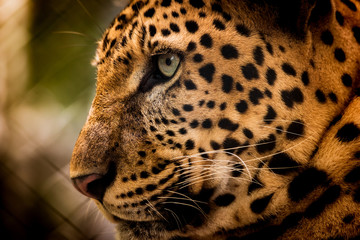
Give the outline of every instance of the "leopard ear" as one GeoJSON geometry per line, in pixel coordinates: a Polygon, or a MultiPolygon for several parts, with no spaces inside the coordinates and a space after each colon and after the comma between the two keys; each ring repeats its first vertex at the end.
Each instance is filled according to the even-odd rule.
{"type": "MultiPolygon", "coordinates": [[[[319,23],[319,21],[325,21],[326,18],[331,15],[332,5],[332,0],[246,0],[241,2],[246,4],[248,9],[252,11],[256,14],[256,11],[260,11],[259,17],[265,18],[265,23],[273,22],[285,31],[293,33],[296,36],[300,38],[304,37],[310,25],[314,23],[319,23]]],[[[241,1],[235,0],[228,0],[234,4],[241,1]]]]}

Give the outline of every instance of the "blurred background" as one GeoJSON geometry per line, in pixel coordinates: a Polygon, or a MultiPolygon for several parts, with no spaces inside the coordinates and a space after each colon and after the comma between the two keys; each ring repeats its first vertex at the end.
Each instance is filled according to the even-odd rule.
{"type": "Polygon", "coordinates": [[[90,63],[95,53],[96,43],[101,37],[102,33],[112,20],[127,4],[127,0],[0,0],[0,209],[0,239],[113,239],[113,226],[104,219],[91,201],[81,195],[72,187],[69,177],[69,162],[74,144],[85,120],[95,91],[96,73],[90,63]]]}

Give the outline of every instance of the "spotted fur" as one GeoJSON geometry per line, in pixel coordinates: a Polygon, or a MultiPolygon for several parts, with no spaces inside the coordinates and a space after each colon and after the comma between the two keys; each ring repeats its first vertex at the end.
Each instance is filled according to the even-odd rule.
{"type": "MultiPolygon", "coordinates": [[[[261,0],[134,0],[114,20],[100,41],[95,60],[98,72],[96,94],[87,120],[75,145],[70,168],[74,184],[82,193],[93,198],[104,214],[115,223],[119,239],[227,239],[360,239],[360,90],[360,2],[356,0],[315,0],[311,1],[261,0]],[[181,59],[179,65],[171,78],[159,75],[158,58],[167,54],[181,59]]],[[[167,57],[166,65],[172,62],[167,57]]]]}

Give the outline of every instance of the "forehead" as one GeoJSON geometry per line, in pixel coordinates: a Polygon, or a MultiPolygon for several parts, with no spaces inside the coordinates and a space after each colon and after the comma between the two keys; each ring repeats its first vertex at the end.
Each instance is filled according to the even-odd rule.
{"type": "MultiPolygon", "coordinates": [[[[138,45],[149,44],[144,41],[148,34],[152,38],[161,37],[167,37],[167,40],[174,40],[176,33],[180,34],[183,38],[185,32],[191,34],[197,34],[206,29],[199,29],[199,25],[204,24],[212,24],[221,31],[225,29],[224,23],[231,21],[230,11],[216,3],[210,1],[194,0],[187,1],[179,0],[150,0],[146,1],[132,1],[113,21],[104,34],[102,40],[99,44],[98,55],[98,64],[103,58],[111,55],[111,49],[115,46],[122,48],[126,46],[129,42],[137,43],[138,45]],[[207,16],[211,16],[209,19],[207,16]]],[[[178,40],[180,36],[176,36],[178,40]]]]}

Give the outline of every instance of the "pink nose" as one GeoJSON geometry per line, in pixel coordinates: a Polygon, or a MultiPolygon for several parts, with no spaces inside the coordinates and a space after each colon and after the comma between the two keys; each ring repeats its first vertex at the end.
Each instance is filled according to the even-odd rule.
{"type": "Polygon", "coordinates": [[[105,191],[106,187],[104,183],[104,178],[102,175],[96,174],[91,174],[85,176],[74,178],[72,180],[73,184],[78,191],[88,197],[93,198],[99,200],[101,200],[105,191]]]}

